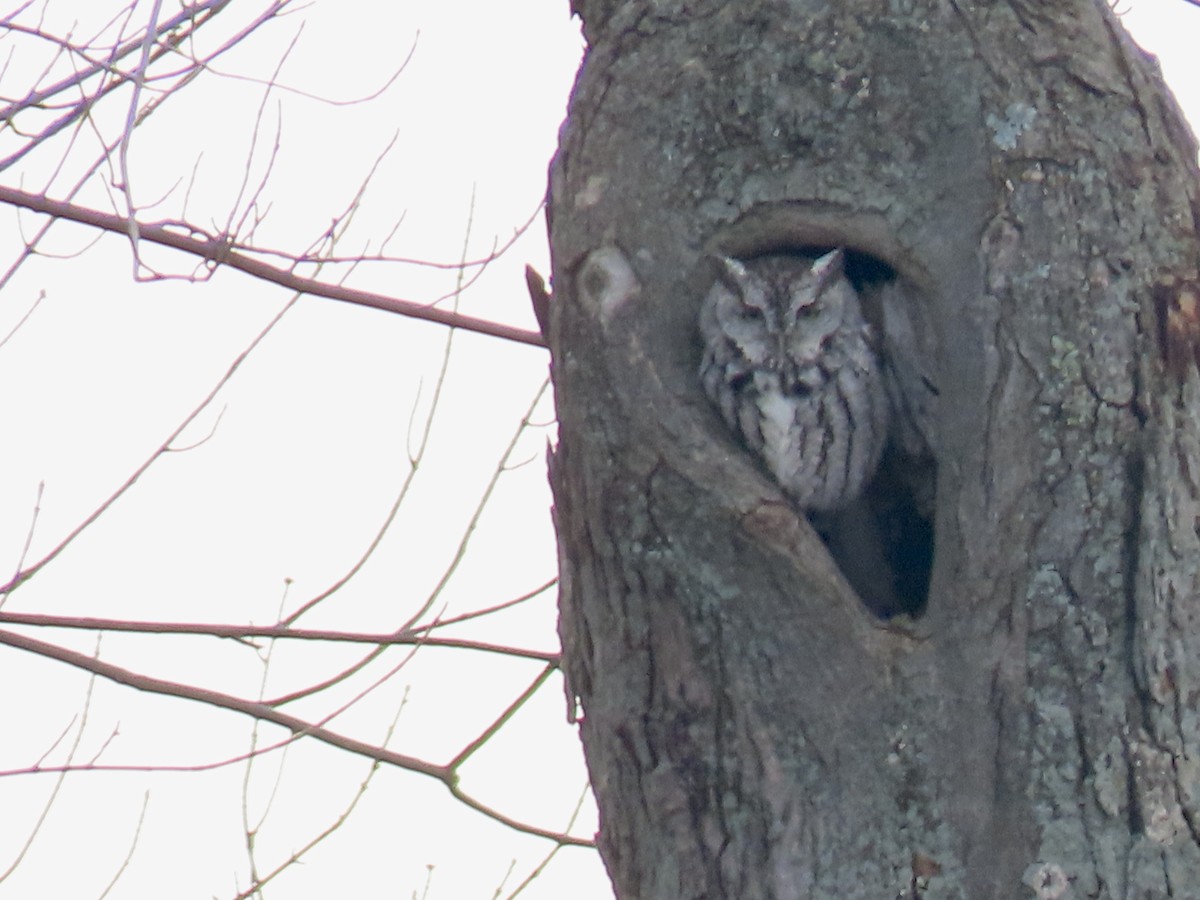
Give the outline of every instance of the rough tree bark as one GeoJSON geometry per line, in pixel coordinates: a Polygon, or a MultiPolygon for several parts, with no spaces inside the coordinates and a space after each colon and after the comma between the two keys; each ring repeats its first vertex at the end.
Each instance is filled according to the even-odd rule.
{"type": "Polygon", "coordinates": [[[1200,381],[1188,356],[1195,311],[1200,218],[1195,144],[1148,57],[1133,45],[1103,0],[839,0],[575,0],[590,44],[550,178],[554,291],[549,334],[561,430],[552,470],[561,558],[561,628],[570,690],[580,699],[582,736],[601,812],[600,848],[620,898],[1200,897],[1200,507],[1200,381]],[[935,561],[924,615],[878,622],[864,610],[813,531],[712,411],[698,384],[697,307],[712,277],[707,255],[779,247],[846,247],[891,269],[931,324],[940,394],[935,561]]]}

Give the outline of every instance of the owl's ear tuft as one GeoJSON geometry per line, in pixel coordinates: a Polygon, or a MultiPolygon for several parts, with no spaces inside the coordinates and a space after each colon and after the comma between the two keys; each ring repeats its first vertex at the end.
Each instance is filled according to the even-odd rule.
{"type": "Polygon", "coordinates": [[[732,288],[737,289],[745,283],[749,276],[746,267],[740,260],[722,255],[714,257],[718,267],[720,277],[732,288]]]}
{"type": "Polygon", "coordinates": [[[845,256],[843,249],[837,248],[820,256],[812,263],[811,270],[819,285],[823,285],[842,276],[844,272],[845,256]]]}

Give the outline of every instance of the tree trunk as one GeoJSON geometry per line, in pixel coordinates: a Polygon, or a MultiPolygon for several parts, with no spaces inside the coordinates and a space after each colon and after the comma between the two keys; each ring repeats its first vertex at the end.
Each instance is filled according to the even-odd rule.
{"type": "Polygon", "coordinates": [[[634,0],[576,0],[589,43],[550,180],[554,290],[549,327],[561,437],[551,465],[561,557],[561,629],[569,687],[582,707],[581,733],[601,813],[600,848],[620,898],[1200,897],[1200,511],[1200,383],[1192,361],[1200,223],[1195,144],[1150,60],[1132,44],[1103,0],[968,3],[963,0],[634,0]],[[697,308],[713,279],[711,255],[832,246],[903,285],[923,326],[938,391],[933,576],[921,614],[880,621],[863,606],[819,536],[724,424],[700,389],[697,308]]]}

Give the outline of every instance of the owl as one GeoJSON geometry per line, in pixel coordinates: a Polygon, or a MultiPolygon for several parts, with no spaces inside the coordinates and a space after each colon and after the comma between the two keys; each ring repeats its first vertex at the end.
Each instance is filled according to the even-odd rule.
{"type": "Polygon", "coordinates": [[[844,251],[834,250],[818,257],[781,253],[747,259],[718,258],[719,275],[702,303],[699,321],[704,347],[700,371],[703,388],[732,429],[761,460],[783,489],[802,509],[819,513],[837,511],[856,499],[877,469],[888,438],[890,401],[872,328],[864,318],[858,293],[844,273],[844,251]]]}

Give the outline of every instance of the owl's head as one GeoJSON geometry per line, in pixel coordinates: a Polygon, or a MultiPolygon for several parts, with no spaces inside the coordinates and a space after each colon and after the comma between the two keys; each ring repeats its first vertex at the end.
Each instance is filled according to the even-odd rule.
{"type": "Polygon", "coordinates": [[[727,257],[717,258],[721,273],[708,299],[712,315],[708,328],[715,328],[738,348],[751,365],[775,369],[814,364],[820,359],[829,337],[847,328],[863,326],[855,290],[844,274],[844,252],[836,249],[816,258],[793,254],[771,254],[743,261],[727,257]]]}

